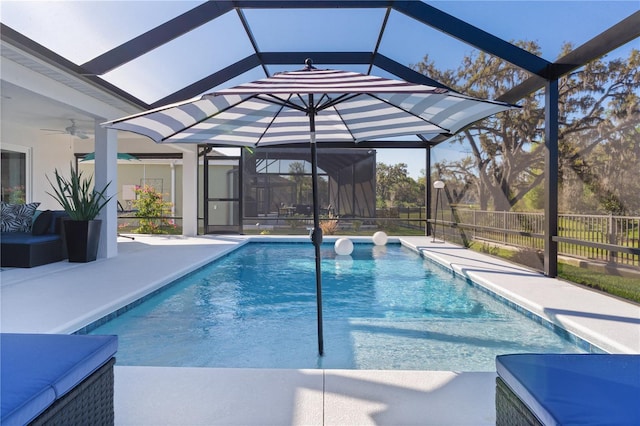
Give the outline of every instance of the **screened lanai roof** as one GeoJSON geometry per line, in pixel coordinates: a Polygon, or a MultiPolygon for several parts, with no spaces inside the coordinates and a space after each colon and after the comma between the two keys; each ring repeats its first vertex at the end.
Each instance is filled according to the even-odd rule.
{"type": "Polygon", "coordinates": [[[190,98],[213,90],[263,78],[280,71],[299,69],[307,56],[325,68],[336,68],[433,85],[440,84],[412,70],[427,55],[443,69],[455,69],[465,56],[483,50],[507,60],[527,70],[530,77],[509,93],[499,95],[505,102],[516,102],[523,95],[541,87],[544,78],[553,78],[611,50],[628,44],[638,36],[639,18],[638,1],[433,1],[255,1],[236,0],[203,2],[181,1],[2,1],[2,35],[48,61],[53,61],[117,93],[139,108],[144,109],[190,98]],[[538,57],[516,47],[509,42],[522,39],[540,42],[543,56],[538,57]],[[563,42],[582,48],[556,62],[563,42]]]}

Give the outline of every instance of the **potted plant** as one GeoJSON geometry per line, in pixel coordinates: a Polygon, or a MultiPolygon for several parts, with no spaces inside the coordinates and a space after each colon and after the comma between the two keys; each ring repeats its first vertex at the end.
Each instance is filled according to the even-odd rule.
{"type": "Polygon", "coordinates": [[[70,164],[70,178],[66,179],[55,169],[55,184],[46,176],[54,192],[48,194],[58,201],[69,217],[64,223],[64,232],[69,262],[87,262],[96,260],[102,221],[95,219],[113,196],[105,196],[109,183],[100,191],[94,188],[92,184],[93,177],[84,178],[82,172],[76,170],[70,164]]]}

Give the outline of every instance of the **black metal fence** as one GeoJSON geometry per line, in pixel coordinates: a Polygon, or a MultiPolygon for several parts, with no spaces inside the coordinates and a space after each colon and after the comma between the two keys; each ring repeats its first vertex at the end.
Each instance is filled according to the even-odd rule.
{"type": "MultiPolygon", "coordinates": [[[[584,259],[601,261],[636,267],[640,266],[640,217],[601,215],[560,214],[558,218],[558,254],[584,259]]],[[[436,232],[453,241],[460,243],[467,241],[483,241],[526,249],[539,250],[544,249],[544,215],[540,213],[482,211],[470,209],[450,209],[438,214],[435,222],[436,232]]]]}
{"type": "MultiPolygon", "coordinates": [[[[601,261],[621,265],[640,267],[640,217],[601,215],[560,214],[558,219],[559,227],[557,240],[559,254],[582,259],[601,261]]],[[[429,221],[437,237],[465,246],[472,242],[484,242],[537,251],[544,250],[544,214],[537,213],[485,211],[472,209],[446,209],[438,212],[438,217],[429,221]]],[[[376,209],[376,218],[341,217],[335,220],[335,234],[371,233],[381,229],[392,235],[424,235],[427,221],[424,207],[398,208],[376,209]]],[[[248,233],[305,234],[314,223],[309,215],[277,216],[265,216],[244,219],[244,231],[248,233]]],[[[180,233],[182,219],[174,217],[156,218],[161,233],[180,233]]],[[[140,218],[119,216],[119,223],[121,232],[135,232],[140,218]]]]}

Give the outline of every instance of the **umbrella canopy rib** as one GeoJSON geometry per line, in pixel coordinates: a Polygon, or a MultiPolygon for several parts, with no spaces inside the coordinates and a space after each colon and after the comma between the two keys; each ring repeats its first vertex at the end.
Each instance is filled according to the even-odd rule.
{"type": "MultiPolygon", "coordinates": [[[[273,124],[277,118],[282,112],[284,109],[284,108],[288,106],[288,103],[284,103],[282,104],[277,104],[281,106],[280,111],[279,111],[276,113],[274,115],[272,119],[266,129],[265,133],[263,133],[263,136],[273,124]]],[[[256,146],[257,145],[260,143],[260,139],[256,142],[256,146]]]]}
{"type": "Polygon", "coordinates": [[[345,93],[332,98],[326,95],[323,95],[316,110],[323,110],[334,106],[342,102],[347,101],[359,96],[359,94],[345,93]],[[326,98],[326,101],[323,100],[326,98]]]}
{"type": "Polygon", "coordinates": [[[308,112],[308,108],[305,103],[301,106],[295,103],[290,101],[290,98],[294,95],[290,95],[287,99],[283,99],[277,96],[269,94],[264,95],[260,95],[255,97],[258,99],[263,100],[266,102],[271,102],[277,105],[284,107],[295,109],[302,112],[308,112]]]}

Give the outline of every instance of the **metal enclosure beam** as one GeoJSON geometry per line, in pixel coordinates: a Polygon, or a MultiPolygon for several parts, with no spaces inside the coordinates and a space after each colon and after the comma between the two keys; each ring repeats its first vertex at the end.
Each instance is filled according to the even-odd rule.
{"type": "Polygon", "coordinates": [[[374,65],[402,79],[412,83],[444,88],[448,90],[455,91],[441,83],[426,76],[381,54],[377,54],[374,58],[373,66],[374,65]]]}
{"type": "Polygon", "coordinates": [[[379,54],[374,56],[371,52],[260,52],[251,55],[233,64],[171,94],[151,104],[151,108],[157,107],[191,98],[207,91],[233,78],[258,66],[275,65],[290,65],[296,69],[301,68],[306,58],[311,58],[317,64],[372,64],[400,78],[410,82],[444,88],[452,90],[446,86],[383,55],[379,54]]]}
{"type": "Polygon", "coordinates": [[[559,158],[558,149],[558,123],[559,95],[558,80],[551,80],[546,83],[545,98],[545,181],[544,187],[545,203],[544,242],[544,273],[549,277],[557,277],[557,270],[558,244],[553,238],[558,235],[558,167],[559,158]]]}
{"type": "Polygon", "coordinates": [[[430,26],[479,49],[505,60],[531,73],[546,78],[550,62],[465,22],[425,3],[411,0],[405,1],[394,1],[392,8],[422,23],[430,26]]]}
{"type": "MultiPolygon", "coordinates": [[[[556,79],[584,65],[605,55],[609,52],[627,43],[640,37],[640,10],[626,18],[559,59],[550,66],[550,79],[556,79]]],[[[546,80],[534,75],[508,91],[497,98],[498,101],[514,103],[545,86],[546,80]]]]}
{"type": "Polygon", "coordinates": [[[234,3],[227,1],[208,1],[140,35],[83,64],[82,68],[87,72],[96,75],[101,75],[130,61],[216,18],[233,9],[234,3]]]}
{"type": "Polygon", "coordinates": [[[295,65],[298,69],[302,69],[305,63],[305,59],[311,58],[315,64],[368,64],[372,62],[372,52],[344,52],[317,51],[313,52],[262,52],[260,55],[263,62],[268,65],[295,65]]]}
{"type": "Polygon", "coordinates": [[[253,54],[233,64],[214,73],[159,100],[150,105],[150,108],[154,108],[188,99],[203,93],[243,73],[261,65],[257,55],[253,54]]]}
{"type": "Polygon", "coordinates": [[[425,227],[425,235],[428,236],[432,235],[431,229],[431,225],[430,220],[432,219],[431,214],[431,187],[432,183],[431,174],[431,148],[430,146],[425,149],[425,161],[426,165],[425,176],[425,220],[426,218],[425,227]]]}

